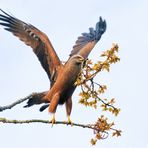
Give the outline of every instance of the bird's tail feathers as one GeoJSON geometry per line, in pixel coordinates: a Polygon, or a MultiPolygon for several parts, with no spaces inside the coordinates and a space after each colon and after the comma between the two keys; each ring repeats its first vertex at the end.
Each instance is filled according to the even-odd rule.
{"type": "Polygon", "coordinates": [[[44,104],[44,105],[40,107],[39,111],[41,112],[45,110],[45,109],[49,107],[49,104],[44,104]]]}
{"type": "Polygon", "coordinates": [[[26,105],[24,106],[25,108],[30,107],[34,105],[41,104],[42,103],[46,103],[44,99],[44,96],[48,93],[46,92],[42,92],[40,93],[34,93],[29,96],[29,100],[28,100],[26,105]]]}

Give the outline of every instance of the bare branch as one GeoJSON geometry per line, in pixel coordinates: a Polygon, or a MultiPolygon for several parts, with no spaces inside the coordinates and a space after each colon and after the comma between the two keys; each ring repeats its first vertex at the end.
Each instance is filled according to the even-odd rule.
{"type": "MultiPolygon", "coordinates": [[[[6,123],[19,124],[34,123],[41,123],[48,124],[52,124],[52,122],[48,120],[35,119],[25,120],[12,120],[4,118],[0,118],[0,123],[6,123]]],[[[55,121],[57,122],[53,124],[59,124],[68,125],[80,127],[85,128],[91,129],[97,131],[98,131],[98,128],[95,128],[93,124],[85,124],[71,123],[73,124],[62,121],[55,121]]]]}
{"type": "Polygon", "coordinates": [[[31,98],[32,98],[32,96],[36,93],[32,93],[32,94],[24,98],[22,98],[14,102],[9,105],[4,106],[0,106],[0,112],[4,111],[5,110],[10,109],[15,106],[31,98]]]}

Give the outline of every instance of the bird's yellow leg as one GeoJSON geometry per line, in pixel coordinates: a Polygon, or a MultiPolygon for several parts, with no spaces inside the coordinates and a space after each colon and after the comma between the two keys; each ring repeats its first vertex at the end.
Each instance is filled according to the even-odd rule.
{"type": "Polygon", "coordinates": [[[50,121],[52,125],[53,126],[56,122],[55,118],[55,114],[53,114],[52,117],[51,121],[50,121]]]}
{"type": "Polygon", "coordinates": [[[73,125],[73,123],[70,118],[70,115],[67,115],[68,120],[63,122],[68,125],[71,124],[72,127],[73,125]]]}
{"type": "Polygon", "coordinates": [[[70,115],[67,116],[68,120],[67,123],[72,125],[70,126],[74,125],[73,124],[70,118],[70,115]]]}

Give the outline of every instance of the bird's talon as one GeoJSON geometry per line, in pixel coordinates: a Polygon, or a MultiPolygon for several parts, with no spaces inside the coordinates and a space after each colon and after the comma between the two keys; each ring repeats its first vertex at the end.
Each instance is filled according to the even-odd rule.
{"type": "Polygon", "coordinates": [[[53,116],[50,122],[51,122],[53,128],[53,125],[56,123],[55,116],[54,114],[53,116]]]}
{"type": "Polygon", "coordinates": [[[71,120],[69,115],[68,118],[67,124],[69,124],[69,125],[73,126],[73,122],[71,120]]]}

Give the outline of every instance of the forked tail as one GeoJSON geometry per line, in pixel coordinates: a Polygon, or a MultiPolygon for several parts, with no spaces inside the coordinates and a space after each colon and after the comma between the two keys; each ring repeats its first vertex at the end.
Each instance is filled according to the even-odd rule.
{"type": "Polygon", "coordinates": [[[25,108],[30,107],[34,105],[43,104],[41,103],[46,103],[48,104],[43,105],[40,109],[40,111],[43,111],[50,105],[46,102],[45,102],[44,97],[47,93],[47,90],[46,92],[36,93],[34,93],[29,96],[30,98],[27,102],[27,104],[23,107],[25,108]]]}

